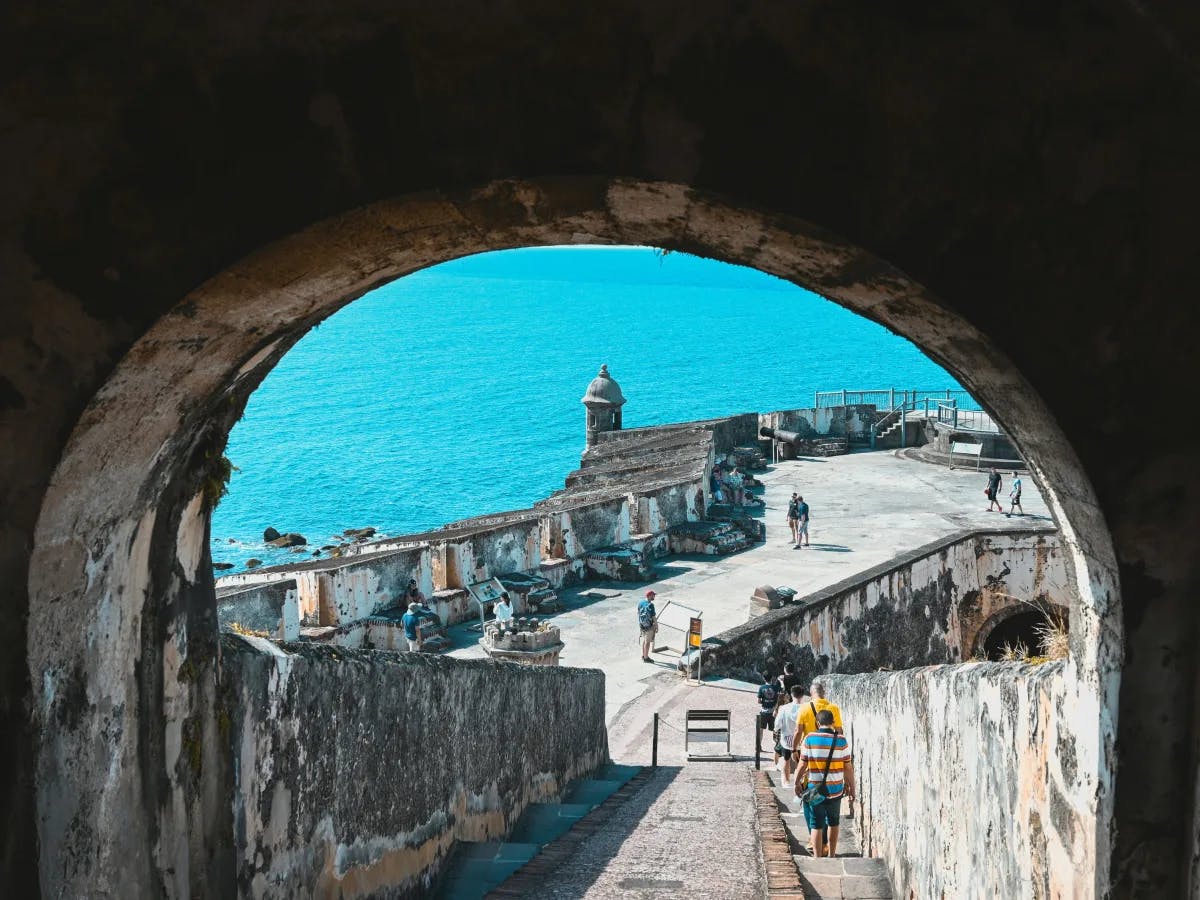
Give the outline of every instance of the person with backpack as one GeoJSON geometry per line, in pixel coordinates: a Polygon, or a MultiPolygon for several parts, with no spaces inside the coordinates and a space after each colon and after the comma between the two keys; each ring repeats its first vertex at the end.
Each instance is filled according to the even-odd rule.
{"type": "MultiPolygon", "coordinates": [[[[758,727],[759,731],[765,730],[771,732],[776,761],[778,761],[780,741],[774,734],[775,722],[775,712],[779,694],[778,684],[769,674],[763,673],[762,678],[763,682],[758,689],[757,696],[760,707],[758,718],[758,727]]],[[[756,740],[760,739],[760,735],[756,740]]]]}
{"type": "Polygon", "coordinates": [[[647,663],[652,662],[650,655],[653,648],[654,637],[657,631],[657,613],[653,602],[657,592],[651,590],[647,590],[644,598],[638,605],[638,616],[641,644],[642,661],[647,663]]]}
{"type": "Polygon", "coordinates": [[[795,784],[796,795],[803,801],[804,814],[810,831],[810,846],[813,857],[831,857],[835,855],[839,832],[841,798],[846,795],[853,801],[856,792],[855,777],[849,740],[834,728],[834,715],[829,709],[822,709],[817,714],[817,730],[806,735],[798,746],[799,764],[795,784]]]}
{"type": "Polygon", "coordinates": [[[780,689],[780,694],[777,709],[791,701],[792,688],[803,684],[803,678],[795,672],[795,665],[788,661],[784,666],[783,674],[778,677],[777,682],[780,689]]]}

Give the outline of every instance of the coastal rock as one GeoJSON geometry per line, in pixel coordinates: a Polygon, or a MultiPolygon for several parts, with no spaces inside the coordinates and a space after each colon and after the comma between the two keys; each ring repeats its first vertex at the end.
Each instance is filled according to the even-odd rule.
{"type": "Polygon", "coordinates": [[[287,533],[267,542],[270,546],[279,547],[294,547],[307,545],[307,541],[305,537],[297,533],[287,533]]]}
{"type": "Polygon", "coordinates": [[[322,551],[320,550],[315,550],[317,551],[313,551],[312,556],[314,557],[318,557],[320,556],[322,551]]]}
{"type": "Polygon", "coordinates": [[[281,538],[281,533],[272,527],[267,527],[263,533],[263,540],[266,542],[271,542],[281,538]]]}
{"type": "Polygon", "coordinates": [[[252,558],[247,560],[245,564],[246,568],[254,568],[262,565],[262,560],[257,558],[252,558]]]}
{"type": "Polygon", "coordinates": [[[307,548],[303,546],[296,546],[291,548],[291,553],[303,553],[307,552],[307,548]]]}
{"type": "Polygon", "coordinates": [[[366,527],[362,528],[355,528],[345,529],[343,533],[347,538],[353,538],[360,541],[375,535],[378,530],[374,527],[366,527]]]}
{"type": "Polygon", "coordinates": [[[225,571],[234,568],[234,564],[230,563],[222,562],[214,562],[212,565],[212,569],[220,571],[225,571]]]}
{"type": "Polygon", "coordinates": [[[335,549],[335,545],[329,544],[320,546],[320,551],[327,551],[335,549]]]}

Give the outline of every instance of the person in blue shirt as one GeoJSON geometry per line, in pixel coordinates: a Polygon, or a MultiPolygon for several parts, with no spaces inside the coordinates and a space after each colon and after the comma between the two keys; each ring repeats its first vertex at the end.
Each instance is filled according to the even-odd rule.
{"type": "Polygon", "coordinates": [[[437,619],[436,614],[422,608],[418,603],[413,602],[408,604],[408,612],[400,619],[408,645],[409,651],[419,651],[421,647],[420,622],[424,618],[430,617],[437,619]]]}
{"type": "Polygon", "coordinates": [[[796,547],[809,546],[809,527],[810,515],[809,506],[804,500],[802,496],[798,496],[797,501],[797,511],[798,519],[796,531],[797,531],[797,538],[796,547]]]}
{"type": "Polygon", "coordinates": [[[638,616],[641,644],[642,662],[651,662],[650,653],[653,648],[653,642],[657,629],[657,613],[653,602],[656,594],[653,590],[647,590],[644,598],[638,605],[638,616]]]}

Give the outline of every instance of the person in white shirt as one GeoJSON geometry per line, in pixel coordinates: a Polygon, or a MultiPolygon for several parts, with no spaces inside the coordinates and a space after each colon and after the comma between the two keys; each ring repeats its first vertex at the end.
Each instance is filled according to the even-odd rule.
{"type": "Polygon", "coordinates": [[[780,735],[780,743],[785,751],[782,755],[784,762],[784,778],[785,782],[791,778],[795,762],[794,755],[793,739],[796,731],[798,719],[803,708],[802,700],[805,695],[804,686],[796,685],[791,688],[791,701],[778,709],[775,720],[774,728],[780,735]]]}
{"type": "Polygon", "coordinates": [[[510,601],[507,592],[502,592],[499,599],[495,604],[494,609],[495,619],[498,624],[503,625],[513,620],[513,608],[510,601]]]}

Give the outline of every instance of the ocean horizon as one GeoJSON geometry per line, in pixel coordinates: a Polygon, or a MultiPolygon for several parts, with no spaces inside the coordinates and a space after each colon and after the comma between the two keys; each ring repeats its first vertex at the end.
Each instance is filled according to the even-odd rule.
{"type": "Polygon", "coordinates": [[[346,528],[376,527],[381,535],[423,532],[463,518],[528,507],[561,487],[584,449],[585,410],[579,398],[604,363],[625,394],[624,425],[628,428],[812,405],[815,390],[878,389],[962,390],[954,378],[907,340],[807,290],[760,271],[681,253],[638,247],[554,247],[499,251],[470,256],[425,269],[376,289],[324,321],[296,344],[256,390],[230,436],[226,454],[237,468],[212,520],[212,560],[241,567],[254,556],[270,566],[303,559],[346,528]],[[267,526],[307,537],[307,556],[265,546],[261,536],[267,526]]]}

